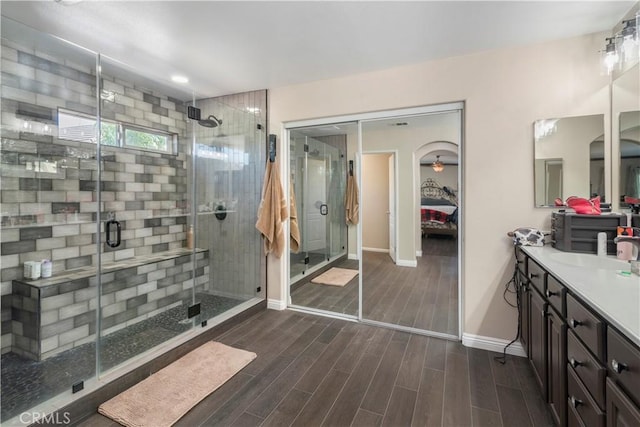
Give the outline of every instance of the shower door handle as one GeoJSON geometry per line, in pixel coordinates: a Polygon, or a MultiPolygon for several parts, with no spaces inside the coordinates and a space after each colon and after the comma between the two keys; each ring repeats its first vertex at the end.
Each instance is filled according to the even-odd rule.
{"type": "Polygon", "coordinates": [[[121,242],[121,226],[120,222],[113,219],[109,219],[111,220],[106,221],[105,227],[106,237],[106,242],[108,246],[114,248],[119,246],[121,242]],[[116,239],[115,241],[111,239],[111,226],[115,224],[116,230],[115,228],[116,239]]]}

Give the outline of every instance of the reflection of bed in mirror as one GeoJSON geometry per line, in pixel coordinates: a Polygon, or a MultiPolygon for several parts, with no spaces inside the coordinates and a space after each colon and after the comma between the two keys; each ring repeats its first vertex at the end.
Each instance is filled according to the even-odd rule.
{"type": "Polygon", "coordinates": [[[430,178],[421,183],[421,230],[423,238],[432,235],[449,235],[457,238],[457,228],[458,206],[455,190],[441,186],[434,180],[430,178]]]}

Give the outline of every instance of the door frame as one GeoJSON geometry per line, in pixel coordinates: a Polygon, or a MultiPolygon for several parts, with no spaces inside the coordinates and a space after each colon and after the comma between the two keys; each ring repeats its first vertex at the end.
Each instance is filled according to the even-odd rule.
{"type": "MultiPolygon", "coordinates": [[[[423,106],[375,111],[290,121],[283,121],[280,129],[281,141],[285,141],[287,149],[280,150],[282,176],[289,177],[290,171],[288,142],[290,129],[301,127],[327,125],[338,123],[355,122],[358,126],[358,148],[354,155],[354,172],[357,176],[358,187],[362,189],[362,178],[359,166],[362,150],[362,121],[395,118],[436,113],[460,112],[460,138],[458,178],[459,185],[458,196],[458,206],[462,214],[458,219],[458,337],[431,331],[426,331],[380,323],[380,326],[389,327],[428,336],[461,340],[465,326],[464,322],[465,316],[464,310],[465,296],[464,292],[466,279],[464,270],[465,224],[464,206],[465,202],[464,173],[465,147],[465,112],[466,106],[464,101],[456,101],[447,103],[423,106]]],[[[268,277],[277,282],[279,280],[279,291],[280,299],[268,300],[268,307],[276,309],[285,309],[290,305],[289,268],[289,256],[282,256],[279,260],[280,275],[268,273],[268,277]]],[[[360,209],[357,230],[357,255],[360,264],[359,268],[362,272],[362,212],[360,209]]],[[[359,274],[359,307],[357,320],[363,323],[362,314],[362,274],[359,274]]],[[[341,319],[354,320],[352,316],[344,316],[329,312],[318,312],[318,314],[341,319]]],[[[283,187],[287,202],[289,202],[289,179],[284,179],[283,187]]],[[[289,222],[285,220],[284,227],[285,236],[289,236],[289,222]]],[[[289,239],[285,238],[285,254],[290,252],[289,239]]],[[[379,322],[365,321],[371,325],[379,322]]]]}

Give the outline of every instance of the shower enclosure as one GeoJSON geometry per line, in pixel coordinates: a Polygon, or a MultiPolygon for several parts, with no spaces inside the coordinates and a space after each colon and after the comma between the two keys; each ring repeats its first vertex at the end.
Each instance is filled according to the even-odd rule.
{"type": "Polygon", "coordinates": [[[260,198],[266,143],[266,90],[206,100],[191,90],[153,77],[112,59],[43,34],[2,17],[2,107],[0,152],[2,329],[2,423],[24,422],[24,414],[47,411],[73,400],[74,391],[100,387],[103,376],[118,367],[125,371],[151,354],[156,354],[264,300],[265,269],[260,236],[253,226],[260,198]],[[200,109],[203,118],[216,117],[215,128],[187,118],[188,107],[200,109]]]}

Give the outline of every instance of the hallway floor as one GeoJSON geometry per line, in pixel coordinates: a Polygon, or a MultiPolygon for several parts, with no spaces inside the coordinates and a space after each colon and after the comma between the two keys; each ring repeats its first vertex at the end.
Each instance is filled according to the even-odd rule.
{"type": "MultiPolygon", "coordinates": [[[[259,357],[185,415],[176,426],[380,426],[553,426],[553,421],[537,388],[532,371],[525,358],[507,356],[507,362],[503,365],[494,360],[496,353],[467,348],[458,343],[370,326],[289,311],[266,310],[257,314],[216,339],[231,346],[256,352],[259,357]]],[[[114,422],[96,413],[79,425],[86,427],[119,426],[114,422]]]]}

